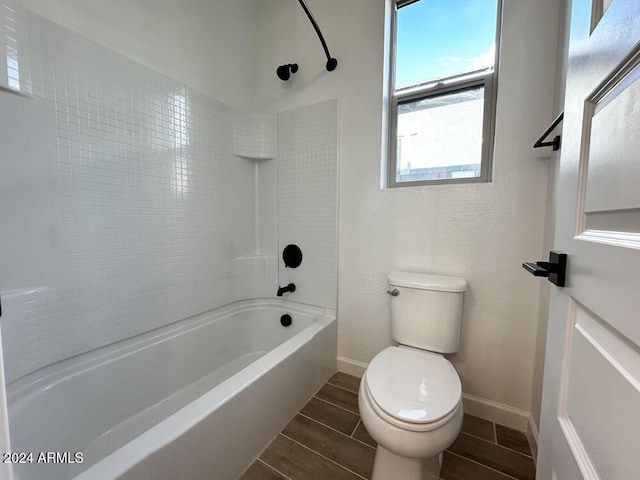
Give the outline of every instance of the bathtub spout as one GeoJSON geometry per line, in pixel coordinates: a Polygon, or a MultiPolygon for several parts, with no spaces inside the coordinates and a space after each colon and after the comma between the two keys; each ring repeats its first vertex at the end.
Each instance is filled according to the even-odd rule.
{"type": "Polygon", "coordinates": [[[285,293],[288,292],[293,292],[297,289],[296,288],[295,284],[291,283],[284,287],[279,287],[277,292],[277,296],[280,297],[285,293]]]}

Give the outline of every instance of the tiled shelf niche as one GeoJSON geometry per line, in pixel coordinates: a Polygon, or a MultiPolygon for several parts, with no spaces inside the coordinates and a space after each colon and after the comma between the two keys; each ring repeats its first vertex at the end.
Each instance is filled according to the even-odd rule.
{"type": "Polygon", "coordinates": [[[273,159],[277,157],[278,143],[277,118],[276,114],[266,114],[235,111],[233,117],[233,154],[246,158],[259,160],[268,159],[273,159]]]}
{"type": "MultiPolygon", "coordinates": [[[[277,115],[238,111],[234,111],[232,125],[233,130],[232,149],[232,154],[246,159],[259,161],[276,159],[278,147],[277,115]]],[[[256,253],[239,256],[234,259],[235,289],[240,299],[246,299],[272,297],[276,292],[278,269],[277,258],[274,254],[256,253]]],[[[255,188],[256,202],[256,210],[255,215],[259,215],[258,202],[275,202],[277,186],[274,182],[265,189],[263,184],[265,180],[259,181],[260,170],[256,170],[255,188]],[[265,195],[274,198],[264,198],[265,195]],[[258,187],[259,182],[262,188],[258,187]]],[[[259,238],[263,232],[257,231],[256,234],[259,238]]],[[[258,219],[257,223],[263,222],[267,219],[258,219]]],[[[260,242],[256,241],[256,249],[260,242]]]]}

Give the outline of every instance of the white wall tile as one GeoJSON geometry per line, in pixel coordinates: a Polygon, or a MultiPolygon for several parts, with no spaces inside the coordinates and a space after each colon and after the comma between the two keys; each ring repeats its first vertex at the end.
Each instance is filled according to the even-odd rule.
{"type": "Polygon", "coordinates": [[[238,257],[234,259],[235,285],[238,300],[261,298],[273,298],[276,292],[276,288],[274,284],[278,274],[277,258],[272,255],[257,254],[238,257]]]}
{"type": "Polygon", "coordinates": [[[290,299],[309,304],[336,309],[337,302],[337,182],[338,104],[336,99],[278,114],[278,159],[279,181],[278,187],[279,237],[279,257],[286,244],[296,244],[302,249],[303,262],[297,269],[285,268],[283,262],[279,259],[279,280],[282,287],[293,281],[297,288],[295,292],[284,294],[290,299]]]}
{"type": "MultiPolygon", "coordinates": [[[[279,253],[275,251],[275,227],[264,222],[276,223],[275,206],[278,197],[281,225],[278,231],[281,247],[294,241],[302,247],[306,258],[300,270],[280,272],[280,283],[296,282],[300,285],[294,301],[336,308],[336,267],[337,101],[332,101],[276,115],[242,113],[20,7],[12,0],[0,0],[0,85],[29,94],[42,108],[42,120],[9,141],[17,152],[21,143],[42,140],[42,152],[37,156],[42,176],[26,175],[27,188],[38,189],[40,195],[6,196],[11,203],[42,198],[41,220],[25,210],[25,218],[40,225],[34,245],[16,262],[17,239],[0,238],[0,293],[3,303],[2,329],[6,377],[9,382],[53,363],[241,299],[274,296],[277,288],[279,253]],[[251,159],[277,157],[278,174],[251,159]],[[18,282],[14,272],[40,270],[18,282]],[[277,140],[278,128],[283,128],[283,138],[277,140]]],[[[0,225],[16,210],[0,208],[0,225]]],[[[4,110],[0,115],[2,122],[14,120],[4,110]]],[[[4,183],[15,182],[16,176],[7,176],[4,183]]]]}
{"type": "MultiPolygon", "coordinates": [[[[255,163],[232,154],[233,110],[220,103],[21,8],[8,0],[1,0],[1,85],[43,97],[46,120],[39,133],[46,141],[49,215],[54,276],[47,284],[33,278],[31,284],[18,285],[5,274],[0,281],[4,310],[2,321],[7,377],[10,381],[46,365],[243,298],[247,292],[237,290],[237,278],[247,275],[243,267],[237,274],[235,258],[255,252],[255,163]],[[18,59],[19,83],[10,80],[7,51],[18,59]]],[[[3,245],[3,266],[14,249],[14,245],[3,245]]],[[[257,284],[252,291],[262,291],[257,284]]]]}
{"type": "Polygon", "coordinates": [[[235,111],[233,121],[233,153],[239,156],[257,159],[271,159],[276,157],[277,153],[277,117],[273,114],[264,114],[235,111]]]}

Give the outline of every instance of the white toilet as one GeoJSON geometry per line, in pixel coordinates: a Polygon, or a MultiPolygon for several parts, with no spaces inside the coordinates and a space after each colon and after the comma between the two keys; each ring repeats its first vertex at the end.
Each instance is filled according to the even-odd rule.
{"type": "Polygon", "coordinates": [[[372,480],[434,480],[439,478],[442,453],[455,439],[460,431],[463,415],[461,382],[454,367],[442,354],[457,352],[459,344],[463,294],[467,287],[467,281],[461,278],[404,272],[392,272],[388,278],[390,287],[392,336],[401,346],[385,348],[371,361],[362,378],[359,393],[359,410],[364,425],[377,444],[372,480]]]}

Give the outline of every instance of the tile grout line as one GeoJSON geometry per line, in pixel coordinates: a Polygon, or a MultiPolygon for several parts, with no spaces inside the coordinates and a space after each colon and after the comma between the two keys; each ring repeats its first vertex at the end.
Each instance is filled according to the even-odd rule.
{"type": "Polygon", "coordinates": [[[345,408],[341,406],[331,402],[323,399],[316,396],[312,397],[315,398],[328,404],[341,409],[357,416],[360,417],[359,413],[357,413],[351,410],[345,408]]]}
{"type": "Polygon", "coordinates": [[[501,445],[495,442],[490,442],[484,439],[469,434],[465,432],[461,432],[460,434],[464,434],[473,438],[475,438],[483,442],[496,446],[500,448],[516,454],[526,459],[532,459],[532,456],[527,455],[520,452],[501,445]]]}
{"type": "Polygon", "coordinates": [[[350,435],[350,437],[356,439],[353,436],[357,430],[361,422],[361,418],[359,418],[357,423],[350,435]]]}
{"type": "Polygon", "coordinates": [[[287,476],[274,467],[259,458],[256,460],[265,465],[270,469],[274,471],[280,475],[287,480],[291,480],[291,478],[287,476]]]}
{"type": "Polygon", "coordinates": [[[313,399],[315,399],[327,404],[338,408],[360,418],[359,412],[357,413],[353,411],[343,407],[328,400],[326,400],[317,396],[314,396],[313,399]]]}
{"type": "Polygon", "coordinates": [[[324,385],[328,384],[335,387],[353,394],[358,395],[358,393],[357,391],[349,390],[349,389],[339,385],[334,384],[329,381],[324,385]]]}
{"type": "Polygon", "coordinates": [[[351,438],[355,441],[364,445],[377,451],[377,444],[378,446],[377,442],[375,447],[365,442],[354,437],[349,437],[351,438]]]}
{"type": "MultiPolygon", "coordinates": [[[[524,453],[518,450],[512,448],[508,446],[503,445],[498,442],[497,429],[498,424],[494,422],[495,437],[496,441],[495,444],[499,446],[528,457],[533,459],[533,455],[531,447],[527,438],[527,444],[529,447],[530,454],[524,453]]],[[[511,429],[513,430],[520,433],[525,434],[525,438],[526,438],[526,434],[525,433],[515,429],[511,429]]],[[[502,425],[500,425],[507,428],[511,428],[502,425]]]]}
{"type": "Polygon", "coordinates": [[[517,453],[526,457],[530,459],[533,459],[533,455],[531,454],[524,453],[520,451],[507,446],[496,443],[496,445],[513,452],[517,453]]]}
{"type": "Polygon", "coordinates": [[[280,435],[297,444],[315,454],[337,466],[362,479],[367,480],[366,478],[360,475],[337,462],[325,456],[309,447],[282,433],[280,435]]]}
{"type": "MultiPolygon", "coordinates": [[[[510,447],[502,444],[498,442],[497,426],[501,426],[507,428],[511,428],[494,422],[490,422],[492,425],[492,430],[493,440],[487,440],[487,439],[461,429],[460,432],[471,437],[485,441],[501,447],[519,454],[524,455],[530,458],[533,458],[533,454],[524,453],[520,451],[510,447]]],[[[526,436],[525,432],[515,429],[511,429],[517,432],[521,433],[526,436]]],[[[529,446],[530,452],[532,448],[529,446]]]]}
{"type": "Polygon", "coordinates": [[[458,434],[463,433],[468,436],[473,437],[471,438],[482,440],[489,443],[500,446],[502,445],[499,445],[495,442],[488,440],[487,439],[462,430],[458,434]]]}
{"type": "MultiPolygon", "coordinates": [[[[506,477],[506,479],[513,480],[520,480],[516,477],[514,477],[506,473],[489,466],[460,454],[458,454],[449,450],[445,450],[450,454],[468,461],[481,466],[506,477]]],[[[442,479],[445,480],[447,479],[442,479]]]]}
{"type": "Polygon", "coordinates": [[[338,430],[328,425],[327,425],[320,421],[310,417],[301,413],[298,413],[299,415],[304,417],[335,432],[351,440],[355,441],[373,449],[371,446],[338,430]]]}

